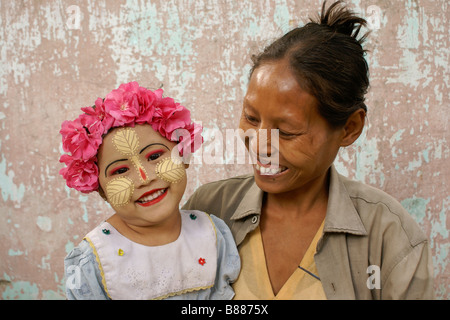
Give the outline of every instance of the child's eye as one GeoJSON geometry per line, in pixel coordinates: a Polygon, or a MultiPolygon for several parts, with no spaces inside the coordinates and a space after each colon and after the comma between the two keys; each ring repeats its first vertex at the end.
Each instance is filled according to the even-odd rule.
{"type": "Polygon", "coordinates": [[[162,156],[163,152],[163,150],[156,150],[158,151],[153,151],[147,154],[146,157],[148,161],[152,161],[156,160],[160,157],[162,156]]]}
{"type": "Polygon", "coordinates": [[[161,155],[160,153],[156,153],[151,155],[148,157],[148,160],[154,160],[158,159],[161,155]]]}
{"type": "Polygon", "coordinates": [[[117,168],[116,168],[112,170],[110,174],[113,175],[122,174],[128,171],[130,169],[126,166],[122,166],[117,168]]]}

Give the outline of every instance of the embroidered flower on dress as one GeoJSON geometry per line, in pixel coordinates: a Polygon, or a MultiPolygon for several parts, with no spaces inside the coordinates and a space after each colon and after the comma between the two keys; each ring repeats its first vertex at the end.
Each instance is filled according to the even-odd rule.
{"type": "Polygon", "coordinates": [[[203,266],[206,262],[207,261],[203,258],[199,258],[198,263],[199,261],[199,264],[203,266]]]}
{"type": "Polygon", "coordinates": [[[125,84],[121,84],[118,89],[111,91],[104,99],[98,98],[94,106],[81,108],[84,113],[73,121],[64,121],[60,131],[62,138],[63,150],[68,153],[61,156],[60,161],[66,164],[65,168],[61,169],[60,173],[66,181],[67,186],[85,193],[89,193],[98,189],[98,169],[96,156],[104,135],[112,128],[119,127],[132,127],[136,124],[150,124],[153,129],[169,140],[179,142],[178,147],[181,154],[189,154],[199,148],[203,141],[201,134],[203,128],[199,124],[191,123],[190,111],[169,97],[163,97],[163,89],[152,91],[140,86],[136,81],[125,84]]]}

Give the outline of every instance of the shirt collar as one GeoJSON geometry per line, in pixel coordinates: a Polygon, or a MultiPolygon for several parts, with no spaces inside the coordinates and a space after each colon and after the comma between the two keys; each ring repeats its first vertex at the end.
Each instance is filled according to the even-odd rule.
{"type": "Polygon", "coordinates": [[[368,235],[359,215],[355,208],[355,207],[343,182],[343,177],[340,176],[334,166],[331,166],[330,171],[330,183],[328,204],[324,227],[324,232],[344,232],[359,235],[368,235]]]}
{"type": "MultiPolygon", "coordinates": [[[[368,235],[358,213],[355,208],[341,177],[333,165],[330,169],[330,183],[328,204],[324,227],[324,232],[340,232],[349,233],[357,235],[368,235]]],[[[253,184],[243,197],[235,212],[230,220],[239,220],[251,215],[260,215],[261,211],[264,193],[253,180],[253,184]]]]}
{"type": "Polygon", "coordinates": [[[261,211],[264,193],[256,184],[253,179],[253,183],[241,201],[235,212],[231,218],[231,220],[238,220],[246,217],[250,215],[256,215],[254,214],[260,215],[261,211]]]}

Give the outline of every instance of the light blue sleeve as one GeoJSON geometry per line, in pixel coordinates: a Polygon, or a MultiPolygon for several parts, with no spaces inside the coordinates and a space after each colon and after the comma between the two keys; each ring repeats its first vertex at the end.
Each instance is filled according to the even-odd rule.
{"type": "Polygon", "coordinates": [[[64,260],[66,287],[66,297],[70,300],[109,300],[102,284],[102,279],[100,270],[94,253],[91,247],[87,241],[83,240],[80,244],[71,251],[64,260]]]}
{"type": "Polygon", "coordinates": [[[217,233],[217,239],[218,259],[217,263],[218,271],[217,269],[215,284],[211,291],[209,299],[214,300],[226,300],[234,298],[234,292],[231,286],[232,283],[235,282],[239,275],[241,266],[239,254],[232,234],[229,228],[224,221],[211,214],[210,216],[215,225],[217,233]]]}

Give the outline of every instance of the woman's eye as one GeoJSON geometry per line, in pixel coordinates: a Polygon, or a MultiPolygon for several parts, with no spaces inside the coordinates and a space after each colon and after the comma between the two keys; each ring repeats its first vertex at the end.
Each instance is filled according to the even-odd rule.
{"type": "Polygon", "coordinates": [[[248,122],[252,123],[256,123],[259,121],[254,117],[250,116],[246,114],[245,113],[245,117],[248,122]]]}
{"type": "Polygon", "coordinates": [[[291,133],[290,133],[279,130],[279,134],[286,137],[290,137],[296,135],[291,133]]]}
{"type": "Polygon", "coordinates": [[[298,137],[299,136],[303,134],[301,133],[291,133],[280,130],[279,131],[279,135],[282,137],[287,139],[292,138],[298,137]]]}

